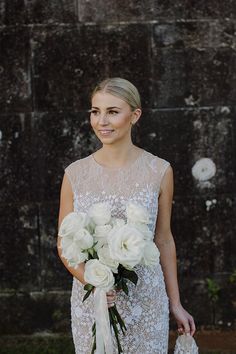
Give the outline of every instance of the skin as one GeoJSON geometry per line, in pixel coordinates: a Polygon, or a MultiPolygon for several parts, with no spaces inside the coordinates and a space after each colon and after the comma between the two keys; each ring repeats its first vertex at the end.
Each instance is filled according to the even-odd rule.
{"type": "MultiPolygon", "coordinates": [[[[96,161],[100,164],[107,167],[120,167],[133,161],[138,157],[142,150],[132,143],[131,134],[131,126],[137,122],[141,115],[141,109],[132,110],[128,103],[117,97],[105,92],[97,92],[92,99],[92,105],[90,119],[91,126],[94,132],[102,143],[102,148],[96,151],[93,155],[96,161]],[[103,129],[113,130],[112,134],[108,136],[102,136],[100,130],[103,129]]],[[[193,335],[195,332],[195,326],[193,318],[182,306],[180,300],[177,276],[176,253],[175,244],[171,229],[171,215],[173,195],[173,171],[171,166],[169,166],[161,183],[159,199],[159,208],[154,241],[159,249],[160,253],[160,260],[163,271],[167,292],[170,303],[170,310],[177,323],[179,333],[187,333],[193,335]]],[[[73,194],[70,183],[65,173],[64,175],[61,188],[60,201],[60,205],[58,221],[58,230],[62,220],[68,213],[73,212],[73,194]]],[[[84,277],[84,263],[81,263],[77,269],[69,267],[67,261],[61,256],[60,243],[60,238],[58,235],[58,253],[63,263],[70,273],[79,280],[82,284],[86,284],[84,277]]],[[[108,307],[112,306],[116,298],[116,293],[112,291],[107,293],[108,307]]]]}

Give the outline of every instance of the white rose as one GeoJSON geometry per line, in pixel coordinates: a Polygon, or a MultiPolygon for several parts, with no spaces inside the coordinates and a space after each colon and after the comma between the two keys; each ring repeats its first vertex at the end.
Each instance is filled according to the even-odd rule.
{"type": "Polygon", "coordinates": [[[60,242],[60,247],[64,252],[72,243],[73,245],[73,237],[63,237],[60,242]]]}
{"type": "Polygon", "coordinates": [[[153,266],[157,264],[159,261],[160,253],[157,247],[154,242],[148,241],[150,242],[147,242],[145,247],[144,250],[144,255],[142,260],[142,264],[149,266],[153,266]]]}
{"type": "Polygon", "coordinates": [[[125,220],[121,218],[112,218],[111,222],[113,227],[117,227],[116,226],[120,227],[124,225],[125,224],[125,220]]]}
{"type": "Polygon", "coordinates": [[[142,260],[144,248],[146,243],[142,234],[136,228],[131,225],[124,225],[119,228],[117,227],[113,228],[109,235],[108,239],[108,244],[110,251],[111,257],[120,263],[125,267],[132,268],[142,260]]]}
{"type": "Polygon", "coordinates": [[[73,239],[83,251],[84,250],[91,248],[93,245],[94,240],[93,239],[92,235],[84,228],[80,228],[75,234],[73,239]]]}
{"type": "Polygon", "coordinates": [[[112,228],[113,227],[109,224],[107,225],[98,225],[95,227],[94,234],[94,240],[96,243],[95,247],[94,245],[95,250],[97,250],[107,244],[107,237],[112,228]]]}
{"type": "Polygon", "coordinates": [[[98,238],[94,237],[94,242],[95,242],[94,246],[94,250],[97,251],[104,246],[107,245],[107,238],[98,238]]]}
{"type": "Polygon", "coordinates": [[[66,237],[74,235],[78,229],[85,227],[88,224],[89,220],[87,214],[85,213],[79,212],[81,213],[72,212],[68,214],[67,214],[63,220],[62,221],[59,230],[58,235],[62,237],[66,237]]]}
{"type": "Polygon", "coordinates": [[[130,223],[141,223],[148,224],[149,222],[149,214],[147,209],[141,205],[133,203],[134,202],[129,202],[126,206],[126,210],[127,222],[130,223]]]}
{"type": "Polygon", "coordinates": [[[98,238],[102,238],[107,237],[108,233],[111,231],[112,227],[112,226],[108,224],[109,225],[97,225],[95,228],[94,232],[94,236],[98,238]]]}
{"type": "Polygon", "coordinates": [[[143,235],[145,240],[148,241],[153,241],[153,233],[146,224],[141,224],[135,223],[134,225],[143,235]]]}
{"type": "Polygon", "coordinates": [[[112,272],[110,268],[103,264],[98,260],[96,259],[92,259],[85,263],[85,267],[84,276],[85,281],[94,286],[99,288],[103,288],[105,291],[109,291],[113,287],[115,280],[112,272]]]}
{"type": "Polygon", "coordinates": [[[71,242],[69,245],[68,241],[64,241],[65,239],[63,238],[61,242],[62,254],[62,255],[68,262],[69,266],[76,268],[77,268],[78,264],[79,264],[87,260],[88,258],[88,253],[86,252],[82,252],[82,251],[75,242],[71,242]]]}
{"type": "Polygon", "coordinates": [[[96,225],[104,225],[110,222],[111,216],[111,212],[110,207],[108,203],[95,203],[97,204],[93,204],[88,211],[88,214],[92,219],[96,225]]]}
{"type": "Polygon", "coordinates": [[[110,251],[108,246],[101,247],[103,248],[98,249],[97,254],[99,258],[99,261],[107,266],[111,269],[113,273],[117,273],[118,271],[119,262],[111,258],[110,251]]]}
{"type": "Polygon", "coordinates": [[[86,225],[86,229],[90,232],[88,233],[93,234],[95,229],[96,225],[92,219],[88,216],[89,220],[89,222],[87,226],[86,225]]]}

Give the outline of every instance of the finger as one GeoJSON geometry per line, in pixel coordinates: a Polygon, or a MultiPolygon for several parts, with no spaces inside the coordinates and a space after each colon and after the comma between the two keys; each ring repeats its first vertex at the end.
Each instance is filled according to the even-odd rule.
{"type": "Polygon", "coordinates": [[[108,304],[108,308],[114,307],[115,305],[115,303],[110,303],[112,304],[108,304]]]}
{"type": "Polygon", "coordinates": [[[183,334],[183,330],[184,331],[182,327],[179,327],[177,330],[180,335],[183,334]]]}
{"type": "Polygon", "coordinates": [[[111,303],[111,301],[115,301],[116,300],[116,296],[112,295],[107,295],[107,301],[108,299],[111,303]]]}
{"type": "Polygon", "coordinates": [[[114,294],[113,290],[111,290],[107,292],[106,295],[110,295],[109,296],[114,294]]]}
{"type": "Polygon", "coordinates": [[[107,304],[115,303],[115,301],[114,300],[111,300],[107,301],[107,304]]]}
{"type": "Polygon", "coordinates": [[[196,330],[195,322],[194,321],[193,317],[190,317],[189,320],[190,328],[190,332],[191,336],[193,336],[196,330]]]}
{"type": "Polygon", "coordinates": [[[108,308],[109,307],[111,307],[115,305],[115,301],[107,301],[108,308]]]}
{"type": "Polygon", "coordinates": [[[190,327],[188,321],[183,323],[184,331],[185,334],[190,334],[190,327]]]}

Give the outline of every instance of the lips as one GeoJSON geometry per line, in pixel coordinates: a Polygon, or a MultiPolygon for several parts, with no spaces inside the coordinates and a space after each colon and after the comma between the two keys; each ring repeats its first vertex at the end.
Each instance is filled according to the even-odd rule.
{"type": "Polygon", "coordinates": [[[115,130],[102,129],[104,130],[99,130],[99,133],[104,136],[111,135],[114,131],[115,130]]]}

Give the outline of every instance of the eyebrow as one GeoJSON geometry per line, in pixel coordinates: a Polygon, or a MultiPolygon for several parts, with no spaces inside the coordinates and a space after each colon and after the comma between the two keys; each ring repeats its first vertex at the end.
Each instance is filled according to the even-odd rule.
{"type": "MultiPolygon", "coordinates": [[[[114,106],[112,107],[107,107],[107,110],[114,109],[121,109],[121,108],[114,106]]],[[[98,109],[99,111],[99,108],[97,107],[92,107],[92,109],[98,109]]]]}

